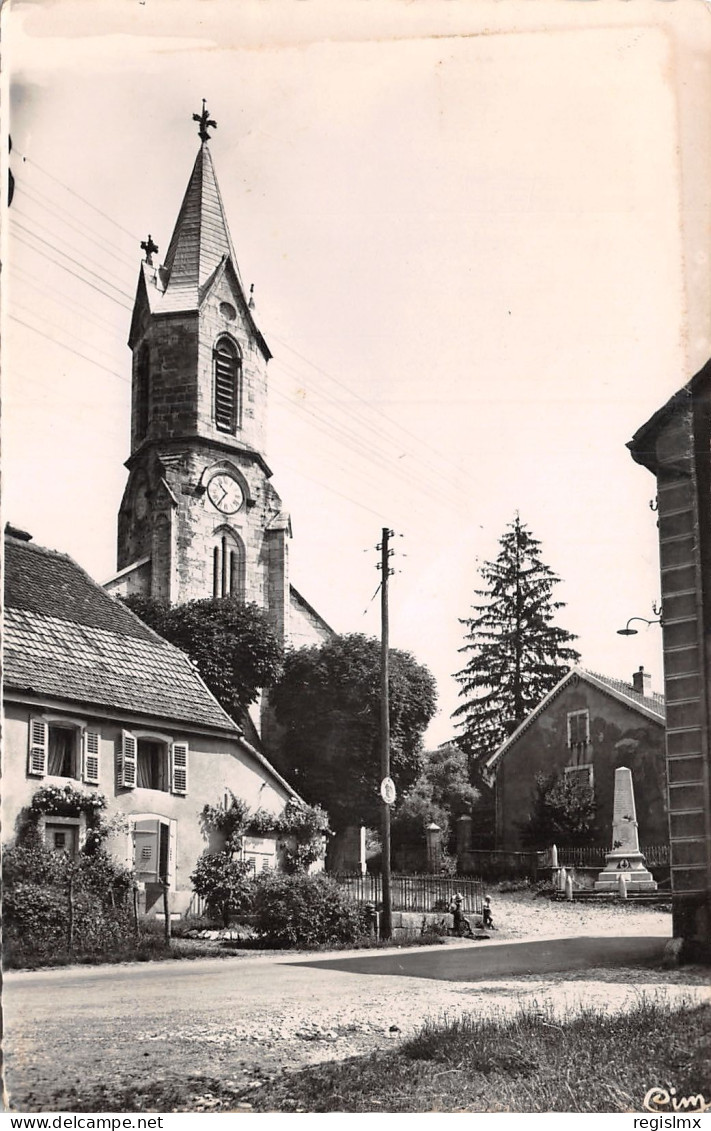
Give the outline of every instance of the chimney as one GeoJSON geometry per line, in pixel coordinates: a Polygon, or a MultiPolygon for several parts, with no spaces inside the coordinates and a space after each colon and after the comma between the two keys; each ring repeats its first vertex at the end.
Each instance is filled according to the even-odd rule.
{"type": "Polygon", "coordinates": [[[651,674],[645,671],[644,667],[640,666],[638,671],[634,672],[633,677],[633,687],[636,692],[646,697],[651,696],[651,674]]]}

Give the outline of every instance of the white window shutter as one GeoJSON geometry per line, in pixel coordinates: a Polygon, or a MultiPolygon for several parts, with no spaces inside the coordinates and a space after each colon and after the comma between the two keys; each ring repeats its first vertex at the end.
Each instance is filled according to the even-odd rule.
{"type": "Polygon", "coordinates": [[[100,736],[98,732],[87,730],[83,731],[83,771],[82,775],[84,783],[92,785],[98,785],[99,781],[99,748],[100,736]]]}
{"type": "Polygon", "coordinates": [[[137,741],[134,735],[127,731],[122,731],[118,748],[117,773],[119,786],[133,789],[136,785],[137,775],[136,765],[137,761],[137,741]]]}
{"type": "Polygon", "coordinates": [[[43,719],[36,717],[30,717],[29,724],[28,769],[28,774],[34,776],[44,776],[47,771],[48,725],[43,719]]]}
{"type": "Polygon", "coordinates": [[[183,742],[174,742],[171,748],[171,793],[185,795],[188,789],[188,744],[183,742]]]}

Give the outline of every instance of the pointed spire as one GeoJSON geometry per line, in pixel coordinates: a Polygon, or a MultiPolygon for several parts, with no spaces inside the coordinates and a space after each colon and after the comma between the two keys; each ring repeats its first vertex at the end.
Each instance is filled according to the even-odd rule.
{"type": "Polygon", "coordinates": [[[197,292],[207,281],[225,257],[229,256],[237,274],[238,269],[212,161],[208,146],[203,142],[198,153],[170,242],[163,267],[163,275],[167,291],[174,289],[192,289],[197,292]]]}

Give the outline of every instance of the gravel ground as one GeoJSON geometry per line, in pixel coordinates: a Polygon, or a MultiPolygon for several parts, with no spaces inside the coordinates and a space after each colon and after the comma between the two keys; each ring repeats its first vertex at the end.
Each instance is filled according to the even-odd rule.
{"type": "MultiPolygon", "coordinates": [[[[606,1011],[625,1010],[643,994],[677,1002],[709,1000],[709,971],[699,967],[589,969],[543,976],[501,977],[485,981],[461,982],[386,974],[375,976],[332,969],[316,971],[308,964],[327,955],[247,953],[235,959],[161,963],[98,969],[12,974],[6,987],[6,1023],[7,1081],[15,1110],[74,1110],[68,1086],[115,1085],[188,1076],[195,1084],[190,1110],[247,1110],[251,1091],[278,1073],[395,1046],[425,1022],[472,1012],[489,1015],[518,1010],[522,1004],[553,1011],[561,1019],[587,1005],[606,1011]],[[68,1026],[64,993],[80,1004],[81,1024],[68,1026]],[[217,1079],[229,1085],[230,1098],[216,1099],[206,1082],[217,1079]],[[61,994],[56,1008],[52,998],[54,992],[61,994]]],[[[473,943],[449,939],[448,947],[490,947],[498,941],[589,936],[669,936],[671,919],[666,911],[636,906],[556,903],[524,893],[491,893],[495,929],[489,941],[473,943]]]]}

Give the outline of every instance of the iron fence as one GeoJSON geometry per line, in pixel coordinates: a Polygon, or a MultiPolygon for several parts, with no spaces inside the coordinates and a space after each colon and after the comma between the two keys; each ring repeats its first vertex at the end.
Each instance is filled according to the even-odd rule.
{"type": "MultiPolygon", "coordinates": [[[[475,880],[427,874],[417,875],[407,875],[393,874],[391,878],[392,909],[396,911],[445,911],[449,909],[456,895],[461,896],[462,910],[465,914],[481,914],[483,897],[482,882],[475,880]]],[[[382,877],[378,874],[347,874],[331,873],[333,877],[355,902],[382,905],[382,877]]]]}
{"type": "MultiPolygon", "coordinates": [[[[558,847],[558,862],[560,866],[569,867],[604,867],[606,855],[610,850],[608,846],[596,846],[558,847]]],[[[657,844],[659,845],[642,846],[640,850],[644,856],[648,867],[664,867],[670,864],[669,844],[657,844]]]]}

